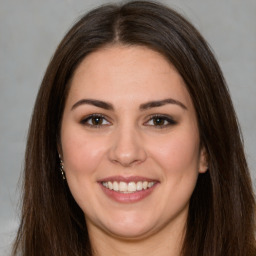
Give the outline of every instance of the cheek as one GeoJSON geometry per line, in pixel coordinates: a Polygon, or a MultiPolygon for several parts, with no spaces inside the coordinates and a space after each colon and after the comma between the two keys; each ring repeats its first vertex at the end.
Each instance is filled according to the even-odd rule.
{"type": "MultiPolygon", "coordinates": [[[[199,142],[197,138],[191,136],[175,135],[169,139],[162,142],[155,150],[154,155],[159,159],[158,162],[163,165],[168,169],[168,166],[173,167],[178,171],[186,167],[192,166],[196,167],[199,163],[199,142]]],[[[186,171],[186,168],[183,170],[186,171]]]]}
{"type": "Polygon", "coordinates": [[[151,155],[154,160],[160,167],[165,180],[167,181],[172,188],[180,186],[181,189],[185,187],[193,189],[197,179],[199,167],[199,138],[196,128],[194,132],[191,129],[187,130],[178,130],[166,138],[160,139],[155,147],[151,147],[151,155]]]}
{"type": "Polygon", "coordinates": [[[96,203],[93,202],[94,194],[93,194],[97,189],[97,175],[99,167],[99,163],[104,155],[104,150],[105,150],[103,141],[98,139],[92,138],[92,136],[85,136],[84,132],[75,131],[66,129],[62,133],[62,146],[64,162],[64,167],[67,180],[69,188],[75,200],[83,211],[84,212],[90,212],[90,206],[96,203]]]}
{"type": "Polygon", "coordinates": [[[104,143],[98,139],[93,138],[89,136],[86,136],[82,133],[78,131],[71,132],[67,130],[68,131],[63,131],[62,136],[62,146],[64,163],[65,169],[67,176],[77,176],[78,179],[81,176],[86,176],[92,173],[97,169],[97,165],[104,154],[104,143]]]}
{"type": "Polygon", "coordinates": [[[151,139],[150,144],[155,146],[150,148],[150,156],[152,160],[151,165],[157,164],[156,168],[161,178],[162,187],[161,194],[162,200],[159,200],[157,207],[166,218],[175,218],[177,215],[188,207],[190,198],[194,190],[197,181],[199,161],[199,137],[196,131],[187,132],[187,131],[178,129],[176,131],[156,140],[151,139]]]}

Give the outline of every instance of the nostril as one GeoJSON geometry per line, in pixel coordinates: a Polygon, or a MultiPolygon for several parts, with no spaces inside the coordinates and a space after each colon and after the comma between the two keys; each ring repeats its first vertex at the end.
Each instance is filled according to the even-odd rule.
{"type": "Polygon", "coordinates": [[[119,164],[123,166],[124,167],[129,167],[135,164],[140,164],[138,163],[143,162],[141,161],[136,159],[132,160],[125,159],[127,160],[121,159],[114,159],[110,161],[113,162],[115,164],[119,164]]]}
{"type": "Polygon", "coordinates": [[[144,149],[145,148],[138,148],[130,149],[125,151],[121,151],[120,148],[115,148],[117,149],[112,149],[109,155],[109,158],[113,163],[123,165],[121,166],[127,167],[132,165],[141,163],[141,162],[145,161],[146,157],[146,153],[144,149]]]}
{"type": "Polygon", "coordinates": [[[144,145],[142,142],[139,132],[133,127],[131,127],[127,122],[126,125],[124,125],[114,134],[113,139],[110,143],[109,158],[112,163],[119,164],[125,167],[128,167],[132,165],[141,163],[141,162],[145,161],[146,157],[146,153],[144,145]]]}

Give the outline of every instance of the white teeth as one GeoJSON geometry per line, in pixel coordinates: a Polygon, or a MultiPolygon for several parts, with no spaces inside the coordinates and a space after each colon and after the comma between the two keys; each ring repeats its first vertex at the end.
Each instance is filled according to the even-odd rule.
{"type": "Polygon", "coordinates": [[[102,183],[104,187],[108,188],[108,182],[104,182],[102,183]]]}
{"type": "Polygon", "coordinates": [[[122,192],[126,192],[127,190],[127,183],[123,182],[120,182],[119,185],[119,190],[122,192]]]}
{"type": "Polygon", "coordinates": [[[147,187],[150,188],[154,185],[154,182],[149,182],[147,187]]]}
{"type": "Polygon", "coordinates": [[[113,190],[115,191],[119,191],[119,185],[115,180],[113,183],[113,190]]]}
{"type": "Polygon", "coordinates": [[[140,181],[138,182],[137,183],[137,191],[141,191],[142,189],[142,182],[140,181]]]}
{"type": "Polygon", "coordinates": [[[131,182],[127,183],[122,181],[120,182],[115,181],[113,182],[109,181],[107,182],[102,182],[102,185],[107,188],[111,190],[118,191],[124,193],[133,193],[133,192],[145,190],[152,187],[157,182],[149,181],[151,182],[145,181],[131,182]]]}
{"type": "Polygon", "coordinates": [[[148,185],[148,182],[146,181],[145,180],[142,184],[143,189],[147,189],[148,185]]]}
{"type": "MultiPolygon", "coordinates": [[[[112,182],[109,181],[108,183],[108,187],[106,188],[109,188],[111,191],[113,189],[113,185],[112,182]]],[[[104,184],[103,185],[104,187],[104,184]]]]}
{"type": "Polygon", "coordinates": [[[128,185],[128,192],[135,192],[136,190],[136,186],[135,182],[129,182],[128,185]]]}

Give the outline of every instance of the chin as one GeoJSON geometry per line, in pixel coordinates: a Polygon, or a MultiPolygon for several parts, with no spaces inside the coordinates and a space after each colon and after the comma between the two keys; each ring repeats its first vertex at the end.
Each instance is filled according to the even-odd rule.
{"type": "Polygon", "coordinates": [[[154,233],[152,229],[153,228],[140,227],[137,225],[132,225],[134,226],[126,227],[116,227],[108,228],[107,232],[113,237],[118,238],[124,240],[136,240],[143,239],[153,234],[154,233]]]}
{"type": "Polygon", "coordinates": [[[109,234],[114,237],[118,237],[118,238],[131,240],[136,239],[142,239],[153,234],[156,229],[157,231],[157,226],[158,226],[154,221],[149,218],[146,218],[146,216],[140,214],[140,216],[132,216],[126,213],[127,217],[123,215],[119,218],[112,217],[112,220],[110,221],[105,225],[103,224],[100,228],[102,229],[109,234]],[[155,225],[152,224],[155,223],[155,225]]]}

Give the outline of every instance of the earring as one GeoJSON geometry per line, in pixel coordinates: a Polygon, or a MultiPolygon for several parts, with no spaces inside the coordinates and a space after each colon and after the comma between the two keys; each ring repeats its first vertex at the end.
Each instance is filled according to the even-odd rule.
{"type": "Polygon", "coordinates": [[[60,164],[60,169],[63,180],[66,180],[64,168],[64,164],[60,155],[59,154],[60,164]]]}

